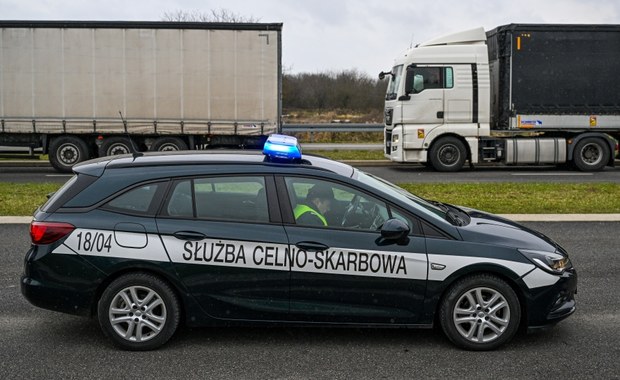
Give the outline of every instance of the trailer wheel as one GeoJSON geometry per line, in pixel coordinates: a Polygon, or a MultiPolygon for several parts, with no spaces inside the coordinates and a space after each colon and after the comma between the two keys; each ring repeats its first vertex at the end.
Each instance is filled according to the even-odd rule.
{"type": "Polygon", "coordinates": [[[87,144],[80,138],[73,136],[62,136],[53,139],[50,144],[49,149],[49,160],[52,166],[59,172],[71,172],[73,166],[89,158],[89,150],[87,144]]]}
{"type": "Polygon", "coordinates": [[[181,139],[176,137],[160,137],[155,141],[151,147],[151,151],[178,151],[187,150],[188,148],[187,144],[181,139]]]}
{"type": "Polygon", "coordinates": [[[462,141],[454,137],[448,136],[440,139],[433,145],[429,153],[429,162],[435,170],[442,172],[455,172],[461,170],[466,160],[466,149],[462,141]]]}
{"type": "Polygon", "coordinates": [[[590,137],[581,140],[576,144],[573,156],[573,162],[578,169],[585,172],[598,171],[602,170],[606,165],[609,160],[610,154],[609,150],[604,141],[598,138],[590,137]]]}
{"type": "Polygon", "coordinates": [[[132,153],[132,147],[131,143],[128,138],[122,137],[110,137],[104,139],[102,144],[100,148],[100,156],[109,156],[132,153]]]}

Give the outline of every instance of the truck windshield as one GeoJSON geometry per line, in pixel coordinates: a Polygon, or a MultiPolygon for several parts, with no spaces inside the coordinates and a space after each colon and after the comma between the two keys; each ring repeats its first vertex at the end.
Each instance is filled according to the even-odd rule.
{"type": "Polygon", "coordinates": [[[388,85],[386,96],[386,100],[393,100],[397,98],[397,94],[402,76],[403,65],[400,65],[393,67],[391,76],[390,81],[388,85]]]}

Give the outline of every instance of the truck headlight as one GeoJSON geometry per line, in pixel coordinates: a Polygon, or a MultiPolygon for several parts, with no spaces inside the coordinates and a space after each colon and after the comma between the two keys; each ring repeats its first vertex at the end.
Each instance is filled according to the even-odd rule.
{"type": "Polygon", "coordinates": [[[540,268],[552,274],[562,274],[567,269],[572,267],[572,264],[567,256],[557,252],[549,252],[524,249],[519,249],[519,251],[533,263],[540,268]]]}
{"type": "Polygon", "coordinates": [[[399,141],[399,134],[393,134],[392,137],[392,142],[393,144],[397,144],[399,141]]]}

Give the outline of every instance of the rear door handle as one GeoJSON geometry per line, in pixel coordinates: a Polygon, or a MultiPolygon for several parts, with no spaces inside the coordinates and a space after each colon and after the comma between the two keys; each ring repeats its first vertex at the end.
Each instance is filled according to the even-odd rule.
{"type": "Polygon", "coordinates": [[[199,232],[189,231],[179,231],[174,233],[173,232],[173,236],[181,240],[196,241],[204,239],[207,236],[199,232]]]}
{"type": "Polygon", "coordinates": [[[295,244],[296,247],[302,250],[309,252],[324,251],[330,248],[326,245],[321,243],[315,242],[306,241],[302,241],[295,244]]]}

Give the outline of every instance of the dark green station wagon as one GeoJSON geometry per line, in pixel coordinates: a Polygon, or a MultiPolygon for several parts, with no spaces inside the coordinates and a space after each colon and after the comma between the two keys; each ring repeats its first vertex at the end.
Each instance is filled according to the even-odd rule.
{"type": "Polygon", "coordinates": [[[132,350],[151,350],[169,341],[180,323],[191,326],[264,324],[365,326],[370,327],[431,327],[438,323],[448,338],[459,347],[474,350],[491,350],[509,341],[518,330],[548,327],[574,313],[577,276],[564,249],[546,236],[505,219],[475,210],[423,200],[389,183],[347,165],[316,156],[302,155],[295,138],[274,134],[261,152],[184,153],[106,157],[74,166],[75,175],[36,212],[30,230],[32,245],[26,256],[21,285],[22,294],[35,306],[66,313],[97,317],[104,333],[119,347],[132,350]]]}

